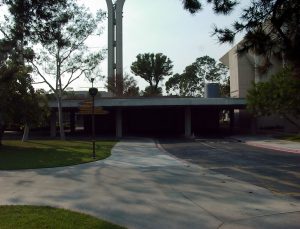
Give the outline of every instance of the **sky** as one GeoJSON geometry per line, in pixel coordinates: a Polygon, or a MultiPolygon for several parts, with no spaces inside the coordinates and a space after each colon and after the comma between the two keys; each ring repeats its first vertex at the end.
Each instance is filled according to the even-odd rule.
{"type": "MultiPolygon", "coordinates": [[[[209,55],[217,60],[230,50],[233,45],[224,44],[220,45],[215,37],[211,36],[214,24],[220,27],[229,26],[237,19],[241,11],[241,8],[249,2],[248,0],[241,0],[242,3],[238,6],[234,12],[228,16],[217,15],[213,13],[211,5],[204,4],[203,10],[194,15],[183,9],[182,0],[126,0],[123,12],[123,60],[124,72],[132,74],[130,70],[130,66],[135,60],[137,55],[141,53],[162,53],[170,58],[173,62],[173,73],[182,73],[185,67],[194,62],[196,58],[206,55],[209,55]]],[[[107,19],[103,23],[103,33],[98,37],[94,36],[88,40],[88,45],[91,50],[99,48],[107,49],[107,19]]],[[[78,0],[93,11],[97,9],[107,10],[106,4],[106,0],[78,0]]],[[[84,79],[77,80],[70,86],[75,90],[87,90],[91,85],[88,81],[84,79]]],[[[101,64],[101,74],[107,77],[107,58],[101,64]]],[[[137,76],[134,76],[142,90],[148,83],[137,76]]],[[[96,83],[100,90],[104,90],[105,80],[96,83]]],[[[235,43],[241,40],[241,35],[237,38],[235,43]]]]}

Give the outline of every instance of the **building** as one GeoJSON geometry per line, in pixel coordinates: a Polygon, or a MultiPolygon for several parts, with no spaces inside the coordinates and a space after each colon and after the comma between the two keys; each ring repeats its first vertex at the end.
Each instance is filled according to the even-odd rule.
{"type": "MultiPolygon", "coordinates": [[[[163,97],[149,98],[145,97],[129,98],[120,98],[113,97],[109,98],[95,98],[95,107],[104,110],[103,115],[100,111],[96,116],[96,133],[100,135],[106,135],[115,136],[119,138],[125,136],[150,136],[154,137],[169,136],[184,136],[188,138],[195,135],[211,133],[215,134],[219,132],[222,128],[226,131],[233,132],[237,124],[234,120],[234,110],[239,109],[245,109],[246,104],[244,99],[234,98],[192,98],[170,97],[163,97]],[[220,125],[220,113],[225,110],[228,111],[231,117],[226,127],[220,125]]],[[[91,133],[91,114],[80,114],[80,107],[88,100],[84,99],[78,99],[74,100],[63,100],[63,112],[70,127],[70,131],[74,133],[79,130],[86,134],[91,133]]],[[[57,116],[57,103],[50,100],[49,105],[52,111],[50,128],[52,137],[56,136],[57,116]]]]}
{"type": "MultiPolygon", "coordinates": [[[[221,62],[229,68],[230,74],[230,94],[231,98],[246,98],[247,92],[250,88],[253,82],[262,82],[266,81],[283,66],[283,61],[276,57],[271,58],[271,65],[269,66],[268,71],[263,72],[259,71],[259,67],[264,60],[264,57],[255,55],[255,54],[250,52],[243,54],[238,54],[237,51],[241,42],[230,50],[222,57],[220,59],[221,62]]],[[[278,130],[282,131],[291,132],[297,131],[297,129],[292,125],[284,119],[276,115],[274,115],[267,117],[260,117],[255,119],[245,110],[235,110],[235,119],[239,121],[242,129],[251,129],[252,131],[261,130],[278,130]]]]}
{"type": "MultiPolygon", "coordinates": [[[[109,91],[119,97],[95,97],[96,116],[95,125],[97,134],[112,135],[117,137],[130,136],[144,136],[142,135],[153,136],[172,135],[190,137],[197,134],[206,133],[214,133],[219,132],[221,128],[220,117],[224,110],[228,111],[230,118],[227,127],[227,131],[232,131],[239,125],[234,120],[234,110],[245,109],[246,105],[244,99],[236,98],[207,98],[191,98],[169,97],[143,98],[145,97],[131,98],[122,98],[123,72],[123,42],[122,38],[123,28],[122,24],[124,0],[106,0],[108,12],[108,84],[113,86],[115,90],[109,91]]],[[[83,99],[64,99],[62,103],[63,111],[69,126],[70,131],[74,133],[79,129],[86,133],[91,133],[92,119],[89,110],[90,103],[85,96],[83,99]],[[80,111],[84,109],[84,113],[80,111]]],[[[56,136],[57,112],[57,105],[55,101],[51,101],[49,105],[51,109],[51,136],[56,136]]]]}

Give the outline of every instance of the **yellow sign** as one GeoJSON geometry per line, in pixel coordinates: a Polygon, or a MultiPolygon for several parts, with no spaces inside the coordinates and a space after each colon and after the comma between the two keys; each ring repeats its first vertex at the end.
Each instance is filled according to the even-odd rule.
{"type": "MultiPolygon", "coordinates": [[[[92,101],[90,100],[88,100],[83,102],[79,109],[79,114],[86,115],[92,115],[92,101]]],[[[94,107],[94,114],[97,115],[105,115],[109,113],[108,111],[103,110],[103,108],[101,107],[94,107]]]]}

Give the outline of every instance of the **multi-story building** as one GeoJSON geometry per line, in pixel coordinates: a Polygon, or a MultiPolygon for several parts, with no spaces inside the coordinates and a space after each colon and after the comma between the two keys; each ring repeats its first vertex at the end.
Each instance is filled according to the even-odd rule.
{"type": "MultiPolygon", "coordinates": [[[[252,82],[261,82],[266,81],[283,66],[283,62],[280,58],[276,57],[270,58],[270,64],[267,71],[260,71],[260,67],[265,59],[263,56],[258,56],[251,52],[240,54],[238,52],[239,46],[241,45],[241,41],[240,43],[227,52],[224,56],[220,58],[220,61],[229,68],[230,74],[230,96],[233,98],[246,98],[247,92],[250,88],[252,86],[252,82]]],[[[295,127],[283,118],[277,115],[273,115],[268,117],[261,117],[255,118],[251,115],[245,110],[235,110],[235,120],[239,120],[240,125],[242,129],[255,131],[258,130],[278,130],[282,131],[291,132],[296,131],[295,127]]]]}

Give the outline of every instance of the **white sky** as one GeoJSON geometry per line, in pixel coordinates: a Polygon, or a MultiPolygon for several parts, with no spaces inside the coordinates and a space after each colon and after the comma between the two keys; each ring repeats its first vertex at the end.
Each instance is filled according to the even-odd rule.
{"type": "MultiPolygon", "coordinates": [[[[191,15],[188,11],[184,10],[182,4],[182,0],[126,0],[123,13],[123,60],[124,72],[130,73],[130,68],[131,64],[139,53],[151,52],[156,53],[160,52],[169,57],[174,63],[173,73],[181,73],[187,65],[191,64],[198,57],[208,55],[218,60],[221,57],[230,49],[231,45],[219,45],[215,37],[211,37],[212,29],[214,24],[220,27],[232,24],[234,20],[238,18],[241,7],[249,2],[249,0],[242,0],[240,6],[229,16],[216,15],[212,12],[211,5],[204,5],[204,9],[195,15],[191,15]]],[[[100,38],[94,37],[89,41],[89,46],[93,48],[107,48],[107,32],[106,30],[107,20],[103,21],[104,31],[100,38]]],[[[93,11],[99,9],[107,10],[105,0],[79,0],[93,11]]],[[[70,86],[77,90],[87,90],[82,87],[90,87],[90,83],[84,79],[79,79],[70,86]]],[[[107,76],[107,59],[105,59],[101,65],[103,75],[107,76]]],[[[139,86],[143,89],[147,84],[144,80],[136,76],[135,78],[138,82],[139,86]]],[[[105,82],[97,82],[97,87],[102,87],[105,82]]],[[[241,40],[240,35],[236,41],[241,40]]]]}

